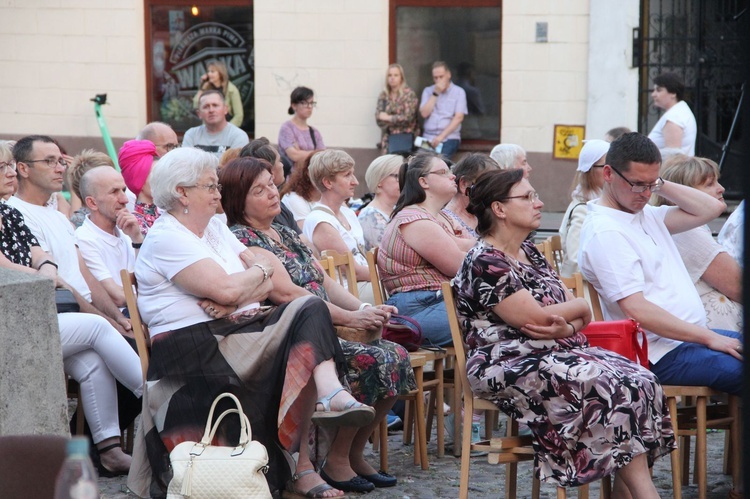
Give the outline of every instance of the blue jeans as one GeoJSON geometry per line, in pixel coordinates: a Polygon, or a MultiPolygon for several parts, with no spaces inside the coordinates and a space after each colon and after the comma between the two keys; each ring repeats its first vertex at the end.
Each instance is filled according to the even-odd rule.
{"type": "MultiPolygon", "coordinates": [[[[743,363],[729,354],[712,350],[703,345],[685,342],[665,355],[655,364],[651,364],[651,371],[656,374],[662,384],[667,385],[708,386],[714,389],[736,395],[741,395],[742,387],[743,363]]],[[[741,335],[737,332],[721,330],[713,330],[717,333],[729,337],[742,339],[741,335]]]]}
{"type": "Polygon", "coordinates": [[[456,153],[460,144],[460,139],[448,139],[442,142],[442,146],[443,145],[442,149],[441,154],[451,160],[453,156],[456,153]]]}
{"type": "Polygon", "coordinates": [[[424,336],[428,341],[424,344],[432,344],[441,346],[452,345],[452,339],[445,306],[442,294],[438,295],[436,291],[412,291],[397,293],[391,296],[386,303],[396,307],[400,314],[412,317],[420,324],[424,336]]]}

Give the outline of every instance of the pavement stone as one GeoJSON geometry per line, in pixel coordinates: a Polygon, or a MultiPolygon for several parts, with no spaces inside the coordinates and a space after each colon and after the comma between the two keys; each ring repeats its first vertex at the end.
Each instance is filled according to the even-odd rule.
{"type": "MultiPolygon", "coordinates": [[[[450,452],[440,459],[436,458],[436,447],[433,429],[433,436],[428,446],[429,469],[424,471],[413,463],[413,445],[403,445],[401,432],[389,435],[389,471],[400,479],[396,487],[376,490],[366,495],[367,499],[399,498],[404,499],[437,499],[458,497],[461,459],[454,458],[450,452]]],[[[474,457],[471,464],[469,498],[474,499],[496,499],[504,497],[505,477],[505,466],[488,464],[486,457],[474,457]]],[[[724,431],[708,433],[708,488],[707,499],[725,499],[731,489],[731,477],[723,474],[722,469],[723,463],[724,431]]],[[[662,498],[673,497],[669,455],[656,461],[653,472],[655,484],[662,498]]],[[[127,492],[126,477],[99,478],[100,491],[102,499],[124,499],[137,497],[127,492]]],[[[530,461],[518,465],[518,499],[531,498],[532,467],[530,461]]],[[[543,483],[541,489],[541,499],[556,499],[556,487],[550,483],[543,483]]],[[[683,499],[694,499],[698,497],[697,485],[691,484],[682,488],[683,499]]],[[[378,455],[368,447],[366,453],[370,462],[374,464],[378,463],[378,455]]],[[[599,482],[590,485],[590,498],[599,497],[599,482]]],[[[576,497],[575,491],[569,490],[569,496],[576,497]]],[[[366,494],[350,494],[350,497],[364,496],[366,494]]]]}

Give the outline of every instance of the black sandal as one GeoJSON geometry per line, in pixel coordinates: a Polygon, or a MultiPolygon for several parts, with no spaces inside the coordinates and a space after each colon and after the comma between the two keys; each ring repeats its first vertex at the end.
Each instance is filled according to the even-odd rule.
{"type": "Polygon", "coordinates": [[[98,473],[100,477],[108,478],[112,478],[129,474],[129,470],[112,471],[105,467],[101,461],[101,455],[115,448],[121,448],[121,443],[115,443],[117,444],[112,444],[101,449],[96,449],[100,457],[97,464],[98,473]]]}

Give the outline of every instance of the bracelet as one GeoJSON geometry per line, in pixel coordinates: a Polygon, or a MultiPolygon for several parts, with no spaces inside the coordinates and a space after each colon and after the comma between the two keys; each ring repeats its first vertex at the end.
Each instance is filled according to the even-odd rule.
{"type": "Polygon", "coordinates": [[[258,263],[255,263],[251,266],[260,268],[263,273],[263,282],[265,282],[269,277],[269,273],[267,269],[265,267],[258,263]]]}
{"type": "Polygon", "coordinates": [[[373,306],[369,303],[363,303],[359,306],[358,310],[361,311],[368,307],[372,307],[373,306]]]}
{"type": "Polygon", "coordinates": [[[54,262],[50,260],[46,260],[42,262],[37,269],[38,270],[40,270],[42,266],[47,265],[45,264],[51,265],[57,269],[59,268],[57,264],[54,262]]]}
{"type": "Polygon", "coordinates": [[[571,322],[567,322],[568,326],[569,324],[573,330],[573,334],[576,334],[577,332],[575,327],[571,322]]]}
{"type": "Polygon", "coordinates": [[[140,249],[143,243],[137,243],[133,242],[131,244],[134,249],[140,249]]]}
{"type": "Polygon", "coordinates": [[[435,97],[439,97],[439,93],[433,91],[432,95],[435,97]]]}

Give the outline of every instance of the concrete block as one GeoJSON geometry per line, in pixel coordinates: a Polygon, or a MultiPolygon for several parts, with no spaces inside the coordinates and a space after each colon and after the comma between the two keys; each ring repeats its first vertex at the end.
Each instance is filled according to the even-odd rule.
{"type": "Polygon", "coordinates": [[[67,415],[67,402],[60,340],[52,281],[13,270],[0,269],[0,435],[27,434],[46,434],[69,435],[67,415]]]}

